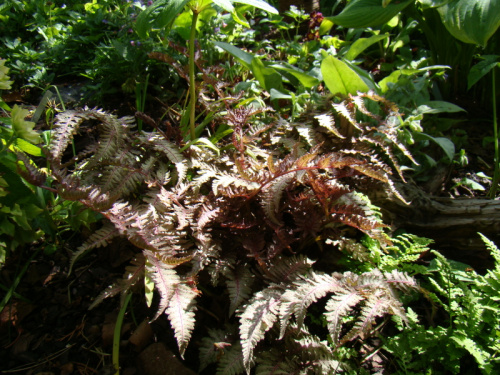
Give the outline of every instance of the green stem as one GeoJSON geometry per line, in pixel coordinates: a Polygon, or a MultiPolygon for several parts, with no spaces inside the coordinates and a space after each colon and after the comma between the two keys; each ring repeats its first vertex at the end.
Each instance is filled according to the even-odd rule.
{"type": "Polygon", "coordinates": [[[497,117],[496,100],[496,79],[495,75],[496,67],[492,69],[492,89],[493,115],[494,139],[495,154],[494,159],[494,174],[491,188],[489,192],[489,196],[491,199],[495,198],[498,185],[500,178],[500,154],[499,150],[498,129],[497,117]]]}
{"type": "Polygon", "coordinates": [[[191,140],[194,140],[196,138],[195,129],[195,116],[196,98],[195,75],[195,43],[196,29],[197,21],[199,13],[195,10],[193,10],[193,14],[189,45],[189,85],[190,93],[189,91],[190,102],[189,106],[190,114],[190,132],[191,140]]]}
{"type": "Polygon", "coordinates": [[[121,331],[123,323],[124,316],[131,298],[133,294],[129,293],[126,297],[122,307],[119,312],[115,325],[113,341],[112,356],[112,362],[115,369],[115,375],[120,375],[119,358],[119,352],[121,335],[121,331]]]}

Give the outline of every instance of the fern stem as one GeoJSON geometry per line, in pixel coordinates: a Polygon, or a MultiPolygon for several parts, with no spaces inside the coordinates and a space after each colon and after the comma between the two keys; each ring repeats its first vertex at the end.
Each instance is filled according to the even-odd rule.
{"type": "Polygon", "coordinates": [[[195,129],[195,116],[196,98],[195,75],[195,43],[196,29],[197,21],[199,13],[194,9],[193,10],[192,24],[191,28],[189,44],[189,91],[190,102],[189,106],[190,116],[190,135],[192,141],[196,138],[195,129]]]}
{"type": "Polygon", "coordinates": [[[124,316],[128,305],[133,294],[129,293],[126,297],[122,307],[119,312],[115,325],[113,341],[112,356],[112,362],[115,369],[115,375],[120,375],[119,358],[119,352],[121,335],[121,331],[123,323],[124,316]]]}
{"type": "Polygon", "coordinates": [[[494,157],[494,174],[491,187],[489,192],[489,196],[491,199],[495,198],[498,185],[500,178],[500,156],[498,134],[497,112],[496,105],[496,79],[495,75],[496,67],[492,68],[492,89],[493,115],[494,141],[495,154],[494,157]]]}

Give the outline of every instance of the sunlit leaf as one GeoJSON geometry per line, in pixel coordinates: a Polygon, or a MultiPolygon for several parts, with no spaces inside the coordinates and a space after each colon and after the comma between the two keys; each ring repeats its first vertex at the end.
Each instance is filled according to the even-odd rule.
{"type": "Polygon", "coordinates": [[[238,59],[247,69],[251,69],[252,63],[252,61],[254,57],[253,55],[242,50],[228,43],[217,41],[212,41],[213,44],[229,53],[234,57],[238,59]]]}
{"type": "Polygon", "coordinates": [[[496,31],[500,25],[500,1],[496,0],[454,0],[445,5],[437,8],[443,22],[448,31],[456,38],[466,43],[477,44],[481,46],[486,46],[488,40],[496,31]]]}
{"type": "Polygon", "coordinates": [[[395,16],[401,12],[405,7],[414,2],[414,0],[410,0],[399,2],[400,3],[394,1],[384,7],[381,0],[354,0],[349,3],[339,15],[327,18],[335,24],[350,28],[363,28],[381,25],[391,20],[395,16]]]}
{"type": "Polygon", "coordinates": [[[361,53],[366,49],[372,45],[378,42],[388,38],[389,36],[387,33],[382,35],[374,35],[368,38],[360,38],[355,41],[350,47],[348,51],[343,57],[348,60],[353,60],[361,53]]]}
{"type": "Polygon", "coordinates": [[[266,2],[262,0],[233,0],[233,2],[237,3],[246,4],[266,11],[272,14],[279,14],[278,10],[266,2]]]}
{"type": "Polygon", "coordinates": [[[35,123],[30,121],[24,121],[25,117],[29,114],[28,110],[15,105],[12,110],[11,115],[12,128],[17,136],[30,142],[34,144],[40,143],[41,141],[40,135],[32,129],[35,127],[35,123]]]}
{"type": "Polygon", "coordinates": [[[293,68],[291,68],[278,64],[274,64],[269,66],[271,67],[278,70],[287,72],[288,73],[295,77],[305,88],[311,88],[318,85],[319,84],[319,80],[317,78],[293,68]]]}
{"type": "Polygon", "coordinates": [[[363,92],[367,92],[369,89],[365,83],[359,76],[359,75],[350,68],[342,61],[332,56],[328,56],[321,62],[321,70],[325,84],[332,94],[337,95],[346,96],[349,94],[356,94],[358,91],[363,92]]]}
{"type": "Polygon", "coordinates": [[[265,66],[263,62],[257,57],[254,57],[252,61],[252,71],[262,87],[267,91],[269,91],[274,88],[279,91],[283,90],[282,89],[282,80],[281,76],[275,69],[265,66]]]}

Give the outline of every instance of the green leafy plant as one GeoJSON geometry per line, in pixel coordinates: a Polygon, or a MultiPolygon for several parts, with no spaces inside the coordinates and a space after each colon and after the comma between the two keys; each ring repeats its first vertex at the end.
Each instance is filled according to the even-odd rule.
{"type": "Polygon", "coordinates": [[[485,237],[481,236],[495,261],[495,267],[487,271],[485,275],[480,275],[464,264],[448,260],[437,252],[431,251],[435,257],[424,274],[427,280],[426,286],[432,298],[446,313],[445,321],[438,323],[436,314],[432,314],[430,322],[412,310],[408,309],[409,325],[405,328],[400,326],[401,334],[385,339],[385,348],[395,356],[395,361],[404,373],[416,373],[431,368],[437,371],[442,370],[454,373],[474,372],[474,366],[486,374],[495,373],[500,367],[498,337],[500,330],[498,304],[498,285],[500,274],[500,253],[497,247],[485,237]]]}
{"type": "Polygon", "coordinates": [[[195,71],[195,42],[198,25],[198,20],[200,16],[204,11],[208,11],[213,6],[217,6],[230,13],[237,21],[249,25],[237,13],[232,2],[248,4],[252,6],[260,8],[272,13],[277,13],[276,9],[271,6],[264,1],[260,0],[165,0],[161,0],[156,2],[141,13],[137,21],[136,28],[139,36],[146,37],[148,33],[148,29],[152,27],[164,28],[171,25],[174,20],[186,5],[191,13],[191,21],[190,34],[188,42],[189,66],[189,123],[190,137],[193,142],[196,138],[196,104],[198,100],[196,92],[195,71]]]}

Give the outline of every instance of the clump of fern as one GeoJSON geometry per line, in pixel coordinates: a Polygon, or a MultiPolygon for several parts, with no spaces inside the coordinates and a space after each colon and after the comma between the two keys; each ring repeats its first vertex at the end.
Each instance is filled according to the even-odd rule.
{"type": "Polygon", "coordinates": [[[449,260],[436,251],[431,251],[434,257],[423,274],[428,295],[444,315],[440,317],[437,312],[427,315],[417,314],[418,310],[408,308],[408,322],[404,327],[398,318],[400,333],[386,338],[384,348],[392,354],[397,368],[406,373],[421,373],[431,368],[437,371],[445,371],[456,374],[481,372],[487,374],[496,374],[500,369],[500,347],[499,343],[500,327],[500,310],[499,306],[500,296],[500,252],[495,244],[480,234],[495,261],[495,267],[482,276],[464,264],[449,260]]]}
{"type": "Polygon", "coordinates": [[[395,108],[373,94],[363,94],[336,105],[335,109],[355,127],[348,139],[333,115],[317,115],[317,122],[289,123],[273,116],[270,109],[228,108],[226,116],[219,119],[233,130],[232,138],[212,145],[207,139],[194,142],[182,153],[181,146],[160,131],[136,133],[132,117],[118,118],[104,111],[87,109],[66,112],[58,116],[48,155],[55,192],[65,199],[79,201],[103,215],[107,221],[73,255],[72,264],[88,250],[104,246],[117,236],[124,236],[140,250],[122,278],[100,294],[94,305],[106,298],[125,293],[144,282],[149,286],[154,285],[160,296],[153,320],[165,313],[171,323],[181,356],[185,354],[195,327],[197,306],[201,295],[222,289],[226,291],[218,309],[225,312],[225,318],[213,321],[214,326],[201,347],[203,366],[217,361],[218,372],[235,374],[256,368],[257,373],[269,373],[273,371],[331,373],[347,367],[337,357],[336,348],[357,339],[363,340],[375,333],[380,320],[394,314],[404,321],[405,312],[398,295],[422,291],[420,287],[408,273],[386,267],[341,273],[342,267],[333,260],[327,272],[322,265],[347,245],[354,257],[362,256],[362,249],[349,245],[362,235],[375,240],[384,248],[395,246],[384,232],[385,226],[376,210],[361,192],[378,187],[397,193],[392,184],[393,171],[401,175],[393,149],[402,149],[393,127],[386,117],[395,115],[395,108]],[[97,140],[73,156],[65,153],[74,137],[88,126],[100,132],[97,140]],[[311,331],[306,318],[310,308],[324,304],[325,328],[324,336],[311,331]],[[368,99],[380,107],[383,114],[372,114],[363,103],[368,99]],[[284,345],[282,351],[264,349],[277,343],[284,345]],[[363,124],[358,119],[358,113],[371,120],[363,124]]]}

